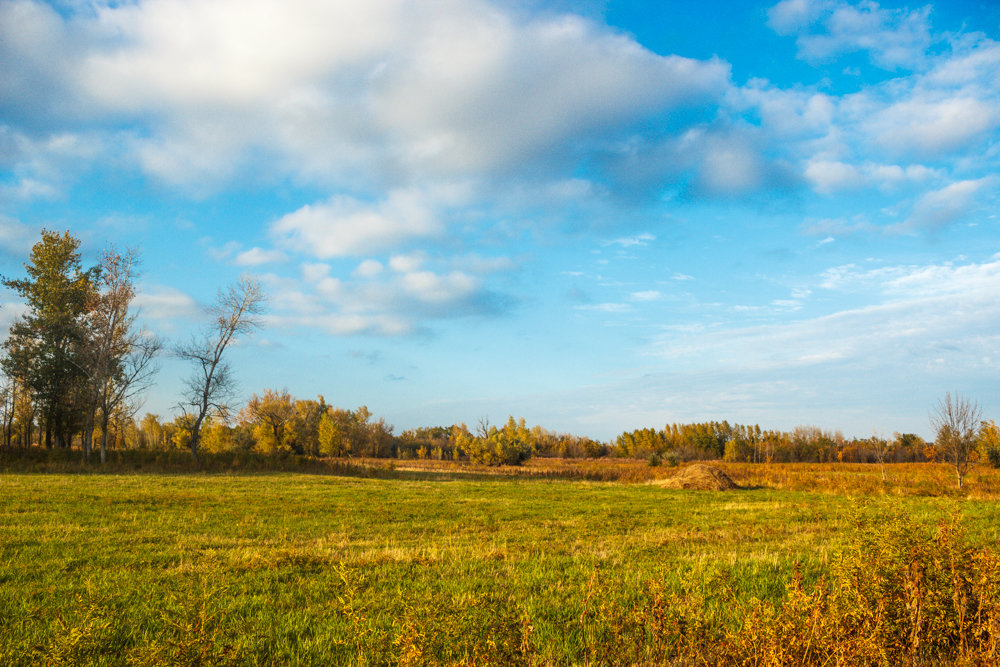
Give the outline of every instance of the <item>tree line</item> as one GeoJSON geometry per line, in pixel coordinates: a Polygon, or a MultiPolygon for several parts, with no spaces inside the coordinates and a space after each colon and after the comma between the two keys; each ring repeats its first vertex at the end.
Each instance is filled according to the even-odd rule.
{"type": "Polygon", "coordinates": [[[79,447],[87,459],[97,441],[102,463],[109,448],[188,449],[196,459],[200,451],[246,450],[270,454],[290,453],[316,457],[425,458],[443,460],[467,460],[488,465],[516,465],[533,456],[576,458],[620,457],[649,459],[652,464],[711,459],[739,462],[852,462],[875,463],[944,460],[955,466],[960,486],[968,465],[978,459],[1000,467],[1000,430],[993,421],[982,420],[980,406],[963,396],[947,394],[931,415],[936,438],[930,443],[911,433],[846,439],[842,434],[804,425],[787,432],[717,421],[640,429],[623,433],[609,443],[528,426],[522,417],[497,425],[482,417],[471,430],[466,424],[414,428],[395,435],[394,428],[362,406],[353,410],[328,405],[322,395],[315,400],[294,398],[285,390],[266,389],[235,411],[235,381],[225,352],[233,342],[259,329],[267,298],[258,282],[246,276],[219,293],[201,332],[168,350],[191,367],[175,419],[165,421],[150,413],[137,420],[142,394],[152,386],[157,370],[156,357],[166,349],[162,340],[139,323],[134,305],[139,258],[136,250],[105,249],[97,266],[83,269],[76,236],[45,230],[30,252],[25,278],[2,277],[2,284],[24,298],[27,310],[12,323],[0,360],[0,445],[8,449],[39,444],[49,448],[79,447]]]}

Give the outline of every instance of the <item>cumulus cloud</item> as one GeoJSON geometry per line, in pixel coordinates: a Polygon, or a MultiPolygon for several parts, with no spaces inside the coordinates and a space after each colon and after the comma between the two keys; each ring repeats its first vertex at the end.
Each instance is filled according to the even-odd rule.
{"type": "Polygon", "coordinates": [[[372,203],[341,195],[335,196],[320,204],[304,206],[272,223],[272,233],[279,242],[290,249],[324,259],[377,252],[399,246],[409,240],[434,236],[442,232],[442,224],[429,204],[420,193],[409,191],[395,191],[382,201],[372,203]]]}
{"type": "Polygon", "coordinates": [[[919,183],[932,179],[942,176],[942,171],[917,164],[903,166],[892,164],[883,164],[868,162],[853,164],[835,160],[828,160],[821,158],[812,158],[806,165],[804,175],[811,183],[815,191],[825,194],[830,194],[838,191],[872,186],[885,189],[897,187],[906,183],[919,183]]]}
{"type": "Polygon", "coordinates": [[[805,170],[805,176],[819,192],[828,193],[838,190],[857,187],[863,184],[864,180],[859,169],[852,165],[837,161],[817,159],[810,161],[805,170]]]}
{"type": "Polygon", "coordinates": [[[359,264],[354,271],[353,275],[370,278],[378,275],[382,272],[384,267],[379,261],[371,259],[366,259],[359,264]]]}
{"type": "Polygon", "coordinates": [[[883,9],[875,2],[850,3],[839,0],[783,0],[768,11],[769,25],[778,33],[784,35],[796,35],[800,58],[812,61],[820,61],[856,51],[867,51],[875,65],[891,70],[900,67],[914,67],[921,62],[931,41],[929,21],[930,6],[911,11],[905,9],[893,10],[883,9]]]}
{"type": "Polygon", "coordinates": [[[598,144],[609,134],[628,132],[634,123],[661,116],[675,108],[717,102],[730,85],[726,63],[658,55],[641,47],[634,39],[581,17],[555,14],[526,19],[477,0],[414,5],[398,0],[327,2],[320,0],[178,0],[100,5],[67,17],[34,0],[7,0],[0,15],[0,58],[6,104],[24,111],[23,115],[68,124],[83,117],[114,120],[127,119],[137,125],[130,151],[147,172],[168,182],[196,184],[232,178],[257,151],[272,157],[269,164],[324,182],[401,182],[415,172],[442,177],[506,173],[541,163],[557,166],[570,148],[598,144]]]}
{"type": "Polygon", "coordinates": [[[939,93],[918,91],[915,95],[890,105],[874,114],[868,122],[866,130],[883,146],[898,154],[915,154],[921,156],[934,156],[968,147],[1000,124],[1000,115],[995,108],[995,104],[961,92],[938,99],[939,93]]]}
{"type": "Polygon", "coordinates": [[[435,261],[420,253],[391,256],[387,266],[377,260],[367,259],[359,263],[348,279],[330,276],[330,266],[324,263],[306,263],[301,266],[301,279],[290,279],[271,274],[265,278],[277,309],[269,320],[275,327],[302,326],[316,328],[338,335],[366,333],[391,336],[405,335],[433,330],[435,322],[464,317],[501,316],[511,304],[509,298],[488,288],[485,281],[487,274],[475,275],[459,270],[441,270],[435,261]]]}

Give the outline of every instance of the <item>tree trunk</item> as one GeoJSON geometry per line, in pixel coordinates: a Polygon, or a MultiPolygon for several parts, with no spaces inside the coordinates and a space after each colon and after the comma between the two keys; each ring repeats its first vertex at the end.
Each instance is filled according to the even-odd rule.
{"type": "Polygon", "coordinates": [[[101,423],[102,430],[100,446],[100,460],[102,465],[104,465],[106,461],[106,452],[107,450],[109,418],[107,414],[102,414],[102,425],[101,423]]]}
{"type": "Polygon", "coordinates": [[[93,415],[88,415],[81,436],[81,444],[83,451],[83,457],[86,462],[89,458],[92,448],[92,444],[94,425],[94,420],[93,415]]]}

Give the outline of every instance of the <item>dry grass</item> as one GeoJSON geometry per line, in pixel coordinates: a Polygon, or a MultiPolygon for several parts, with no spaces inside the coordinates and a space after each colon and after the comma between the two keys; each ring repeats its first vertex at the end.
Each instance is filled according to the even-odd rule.
{"type": "MultiPolygon", "coordinates": [[[[110,452],[107,464],[102,466],[95,460],[85,464],[77,451],[48,451],[36,448],[28,452],[0,450],[0,473],[78,473],[82,472],[176,474],[196,472],[231,473],[290,472],[370,478],[421,480],[425,479],[480,480],[503,478],[561,479],[603,482],[646,483],[673,477],[679,469],[665,465],[651,466],[648,460],[611,458],[591,459],[533,458],[518,466],[488,466],[461,461],[343,458],[320,459],[294,455],[274,456],[246,453],[203,454],[196,463],[183,451],[162,452],[135,450],[110,452]]],[[[1000,499],[1000,470],[978,464],[969,471],[964,488],[959,492],[953,466],[941,463],[862,464],[858,463],[739,463],[707,461],[741,487],[855,496],[949,496],[974,499],[1000,499]]]]}
{"type": "Polygon", "coordinates": [[[720,491],[736,489],[740,488],[728,475],[717,467],[705,464],[696,463],[682,468],[669,478],[654,480],[654,484],[668,488],[694,490],[709,490],[720,491]]]}
{"type": "MultiPolygon", "coordinates": [[[[944,496],[977,499],[1000,499],[1000,470],[981,465],[972,468],[966,478],[965,487],[959,492],[953,467],[942,463],[892,463],[884,465],[856,463],[738,463],[712,461],[707,463],[723,472],[736,484],[745,488],[758,488],[853,496],[944,496]]],[[[508,476],[636,483],[656,482],[673,477],[679,470],[668,466],[650,466],[647,460],[609,458],[585,459],[534,458],[519,466],[490,467],[473,465],[466,462],[419,460],[397,460],[392,463],[375,459],[355,460],[355,464],[383,468],[392,466],[395,471],[417,475],[453,475],[457,477],[508,476]]]]}

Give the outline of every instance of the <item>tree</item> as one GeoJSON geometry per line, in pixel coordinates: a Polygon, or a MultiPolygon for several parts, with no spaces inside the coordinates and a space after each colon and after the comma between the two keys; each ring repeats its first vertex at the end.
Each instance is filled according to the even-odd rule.
{"type": "Polygon", "coordinates": [[[12,379],[4,377],[3,382],[0,386],[0,431],[2,431],[2,437],[0,437],[0,445],[8,449],[12,446],[13,436],[13,430],[17,393],[17,383],[12,379]]]}
{"type": "Polygon", "coordinates": [[[977,437],[977,441],[980,454],[980,458],[994,468],[1000,468],[1000,427],[992,420],[982,422],[977,437]]]}
{"type": "Polygon", "coordinates": [[[516,421],[511,415],[503,428],[491,427],[486,419],[480,419],[479,428],[479,437],[472,438],[463,443],[471,461],[493,466],[506,465],[518,465],[534,453],[533,438],[523,418],[516,421]]]}
{"type": "Polygon", "coordinates": [[[945,398],[939,401],[931,416],[931,424],[936,434],[936,444],[942,455],[955,469],[958,481],[958,489],[962,488],[969,463],[970,454],[976,449],[978,432],[981,424],[981,409],[977,403],[956,393],[954,399],[950,393],[946,393],[945,398]]]}
{"type": "Polygon", "coordinates": [[[235,383],[230,365],[223,357],[229,345],[240,338],[251,334],[261,326],[260,316],[263,312],[266,304],[266,298],[260,283],[256,280],[245,276],[224,291],[220,290],[216,303],[210,310],[213,321],[200,338],[193,338],[188,344],[177,347],[175,353],[177,357],[194,365],[195,370],[186,382],[186,391],[180,407],[186,415],[191,415],[189,445],[193,457],[197,458],[200,430],[203,422],[211,410],[223,410],[225,400],[235,392],[235,383]]]}
{"type": "Polygon", "coordinates": [[[99,272],[98,267],[83,270],[78,249],[80,241],[68,232],[62,234],[43,230],[41,240],[32,247],[29,263],[24,265],[29,277],[25,279],[3,279],[2,284],[20,294],[27,302],[28,312],[16,320],[4,345],[7,354],[2,361],[2,367],[7,376],[16,380],[31,394],[38,405],[47,447],[56,446],[69,447],[72,435],[81,425],[85,404],[86,382],[82,353],[86,332],[85,318],[99,272]]]}
{"type": "Polygon", "coordinates": [[[316,457],[320,455],[319,440],[319,427],[321,418],[329,409],[325,402],[324,396],[320,395],[317,400],[305,399],[296,400],[294,405],[295,409],[295,415],[286,429],[289,433],[291,448],[298,453],[316,457]]]}
{"type": "Polygon", "coordinates": [[[101,463],[105,462],[112,415],[120,411],[130,417],[135,408],[125,409],[138,394],[146,390],[152,382],[157,369],[152,362],[163,345],[149,330],[136,328],[137,313],[130,309],[136,293],[135,286],[137,253],[131,249],[123,253],[110,249],[103,253],[98,288],[92,295],[85,343],[82,355],[83,368],[88,377],[88,400],[87,421],[83,437],[84,458],[89,457],[95,421],[99,412],[101,433],[100,452],[101,463]]]}
{"type": "Polygon", "coordinates": [[[287,390],[278,391],[266,389],[261,396],[254,394],[244,409],[244,419],[258,428],[262,428],[264,432],[264,439],[268,440],[266,449],[275,451],[280,450],[285,442],[285,427],[295,416],[296,412],[295,405],[291,396],[287,390]]]}

